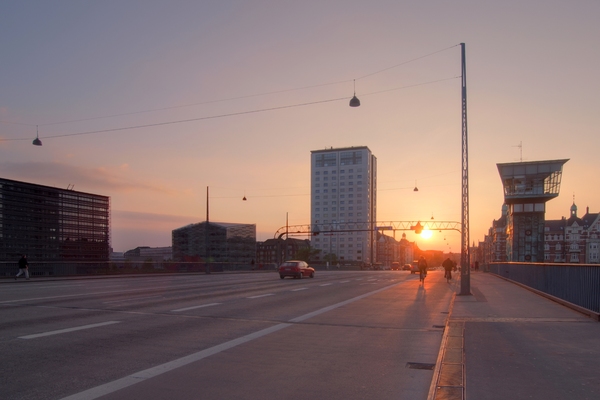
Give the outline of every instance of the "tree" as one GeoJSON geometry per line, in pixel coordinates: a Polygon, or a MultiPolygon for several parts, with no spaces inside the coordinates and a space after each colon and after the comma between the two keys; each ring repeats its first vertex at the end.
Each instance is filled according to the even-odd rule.
{"type": "Polygon", "coordinates": [[[338,259],[337,255],[332,253],[328,253],[323,257],[324,261],[328,262],[330,266],[331,265],[334,265],[338,263],[338,259]]]}
{"type": "Polygon", "coordinates": [[[294,257],[299,260],[300,260],[308,262],[317,256],[321,251],[320,249],[316,249],[309,246],[303,246],[298,249],[294,257]]]}

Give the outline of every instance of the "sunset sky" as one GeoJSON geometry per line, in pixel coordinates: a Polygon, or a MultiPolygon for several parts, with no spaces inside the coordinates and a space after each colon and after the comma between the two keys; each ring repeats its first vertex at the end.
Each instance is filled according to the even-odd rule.
{"type": "MultiPolygon", "coordinates": [[[[467,68],[471,242],[482,241],[493,220],[500,218],[503,195],[496,163],[566,159],[560,196],[547,204],[547,220],[567,216],[574,199],[580,211],[600,212],[600,47],[599,0],[459,1],[248,0],[244,1],[55,1],[4,1],[0,3],[0,177],[111,196],[112,247],[118,252],[141,246],[171,246],[171,230],[206,219],[206,187],[210,187],[210,221],[256,223],[258,240],[270,239],[289,217],[290,225],[310,224],[310,151],[333,147],[368,146],[378,160],[378,221],[461,221],[461,97],[460,42],[466,43],[467,68]],[[358,109],[347,106],[355,90],[362,104],[358,109]],[[37,131],[44,146],[32,146],[37,131]]],[[[428,241],[408,231],[407,238],[423,248],[460,252],[459,232],[436,232],[428,241]]]]}

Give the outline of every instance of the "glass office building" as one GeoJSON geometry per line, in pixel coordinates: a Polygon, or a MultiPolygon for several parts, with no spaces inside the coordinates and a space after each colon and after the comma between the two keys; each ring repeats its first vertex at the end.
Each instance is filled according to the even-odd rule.
{"type": "Polygon", "coordinates": [[[207,223],[203,222],[185,226],[172,231],[172,242],[173,260],[178,261],[208,260],[212,262],[221,262],[250,264],[255,260],[256,252],[256,224],[242,224],[213,222],[207,223]]]}
{"type": "Polygon", "coordinates": [[[15,261],[23,254],[27,254],[29,259],[37,262],[46,261],[108,261],[110,252],[110,197],[0,178],[0,261],[15,261]]]}

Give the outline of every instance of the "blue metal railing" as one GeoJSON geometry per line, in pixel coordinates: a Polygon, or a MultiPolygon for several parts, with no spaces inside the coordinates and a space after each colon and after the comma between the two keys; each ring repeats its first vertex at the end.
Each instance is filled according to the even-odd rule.
{"type": "Polygon", "coordinates": [[[553,296],[597,313],[600,313],[600,265],[592,264],[516,263],[491,263],[489,267],[490,272],[553,296]]]}

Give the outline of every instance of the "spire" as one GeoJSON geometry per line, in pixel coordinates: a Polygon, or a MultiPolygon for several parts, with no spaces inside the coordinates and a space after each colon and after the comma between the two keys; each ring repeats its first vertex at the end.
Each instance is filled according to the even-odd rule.
{"type": "Polygon", "coordinates": [[[575,195],[573,195],[573,203],[570,209],[570,213],[571,217],[577,217],[577,207],[575,203],[575,195]]]}

